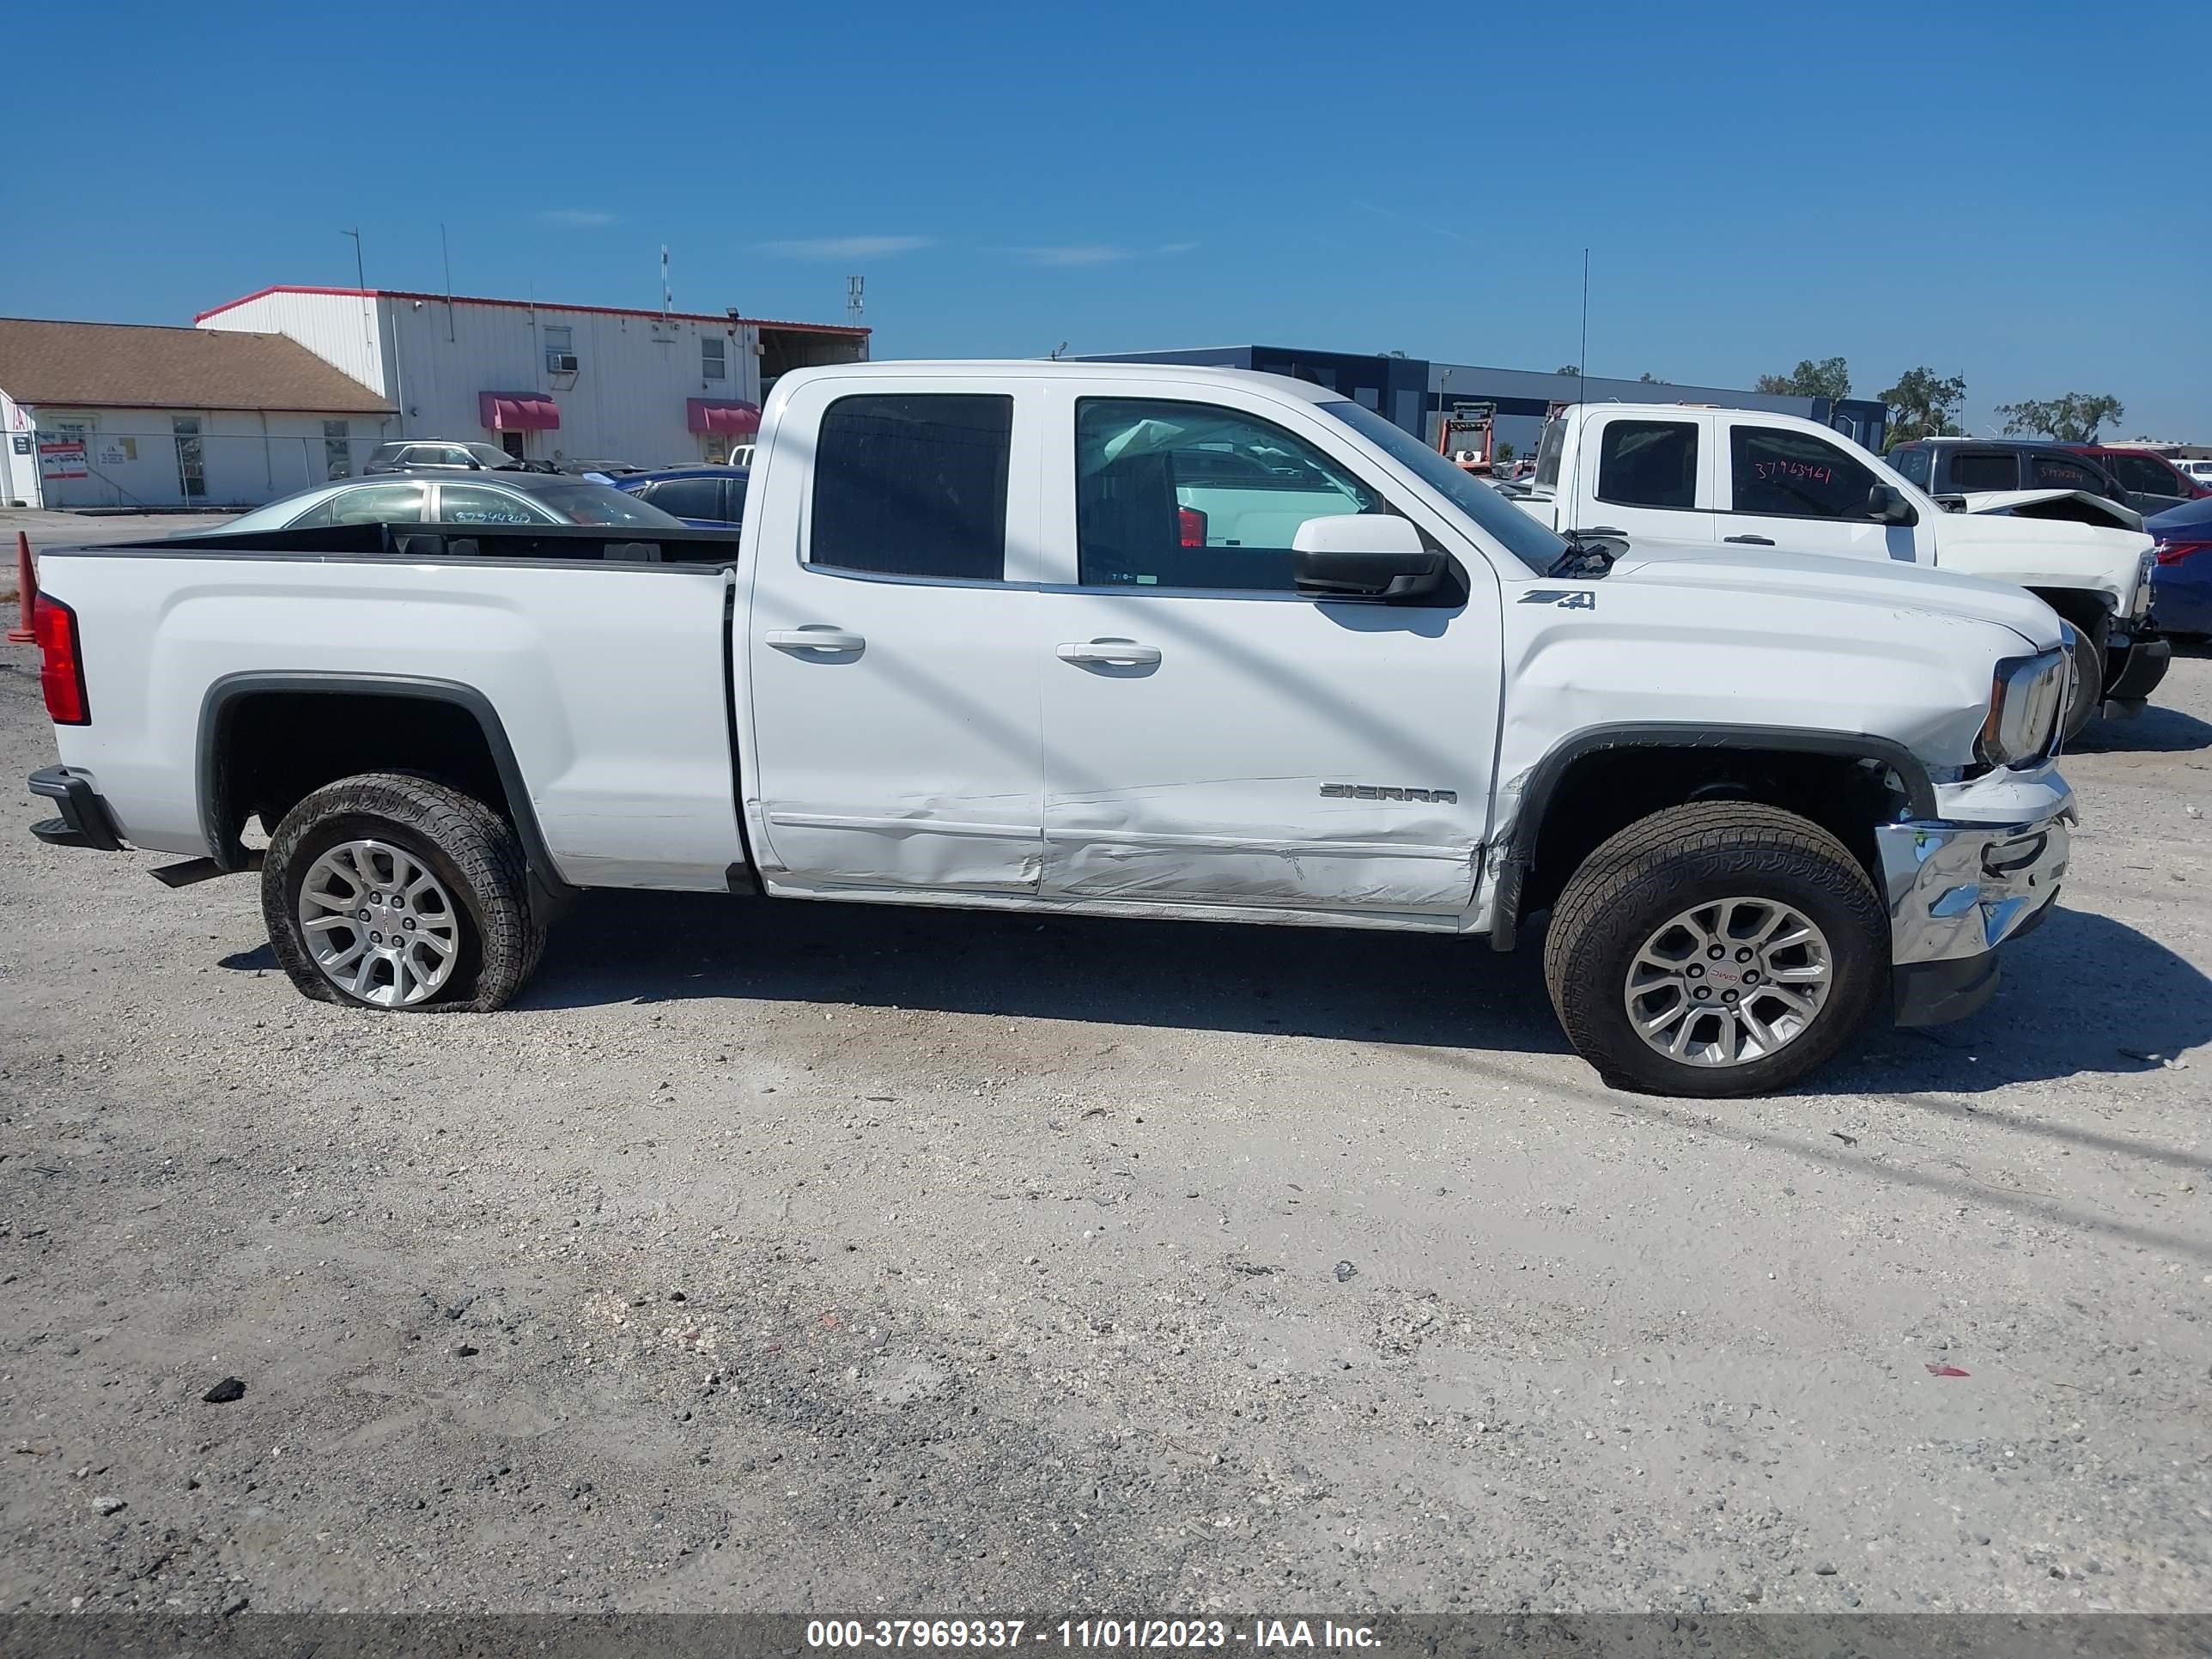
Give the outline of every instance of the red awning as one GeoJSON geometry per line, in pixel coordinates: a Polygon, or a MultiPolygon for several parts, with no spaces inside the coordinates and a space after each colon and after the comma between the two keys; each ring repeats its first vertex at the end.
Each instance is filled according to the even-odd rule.
{"type": "Polygon", "coordinates": [[[533,392],[503,392],[487,391],[479,393],[480,424],[493,431],[558,430],[561,424],[558,406],[551,398],[533,392]]]}
{"type": "Polygon", "coordinates": [[[760,407],[743,401],[697,398],[687,399],[687,428],[692,432],[749,437],[757,433],[761,420],[760,407]]]}

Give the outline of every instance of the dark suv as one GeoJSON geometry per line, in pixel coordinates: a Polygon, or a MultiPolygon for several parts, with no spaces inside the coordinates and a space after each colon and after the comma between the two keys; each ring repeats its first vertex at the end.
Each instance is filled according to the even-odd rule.
{"type": "Polygon", "coordinates": [[[2127,490],[2100,461],[2051,442],[2010,439],[1938,438],[1898,443],[1885,458],[1905,477],[1933,496],[2026,489],[2064,489],[2083,490],[2130,506],[2127,490]]]}

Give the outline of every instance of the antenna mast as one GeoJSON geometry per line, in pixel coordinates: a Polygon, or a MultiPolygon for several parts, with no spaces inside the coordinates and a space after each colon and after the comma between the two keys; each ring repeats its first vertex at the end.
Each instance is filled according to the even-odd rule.
{"type": "MultiPolygon", "coordinates": [[[[1587,337],[1589,307],[1589,248],[1583,249],[1580,339],[1577,365],[1577,407],[1580,412],[1586,408],[1587,337]]],[[[1575,519],[1578,501],[1578,477],[1583,446],[1578,434],[1574,465],[1571,470],[1565,533],[1571,537],[1577,527],[1575,519]]]]}
{"type": "Polygon", "coordinates": [[[846,308],[849,324],[855,327],[860,326],[864,310],[864,294],[865,278],[860,274],[848,275],[846,308]]]}

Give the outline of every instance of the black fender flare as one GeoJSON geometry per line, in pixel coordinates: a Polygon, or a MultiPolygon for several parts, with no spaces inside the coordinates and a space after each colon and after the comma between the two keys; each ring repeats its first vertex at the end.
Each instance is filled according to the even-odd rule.
{"type": "Polygon", "coordinates": [[[1588,726],[1560,738],[1529,771],[1512,823],[1498,848],[1490,939],[1494,950],[1514,948],[1522,890],[1553,794],[1571,765],[1593,753],[1626,748],[1759,750],[1880,762],[1898,775],[1913,817],[1933,818],[1939,815],[1934,781],[1924,763],[1901,743],[1875,736],[1799,727],[1630,722],[1588,726]]]}
{"type": "Polygon", "coordinates": [[[432,678],[340,672],[242,672],[216,678],[204,695],[198,726],[196,772],[198,815],[211,860],[228,873],[246,868],[246,851],[234,835],[223,833],[226,804],[222,798],[223,748],[232,708],[246,696],[274,692],[300,695],[353,694],[407,698],[456,706],[473,718],[486,740],[510,817],[521,840],[532,877],[551,896],[570,891],[557,872],[503,722],[489,698],[473,685],[432,678]]]}

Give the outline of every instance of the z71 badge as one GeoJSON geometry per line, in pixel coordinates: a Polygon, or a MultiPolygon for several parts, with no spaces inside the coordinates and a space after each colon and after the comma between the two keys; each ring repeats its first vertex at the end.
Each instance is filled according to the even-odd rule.
{"type": "Polygon", "coordinates": [[[1443,804],[1457,804],[1457,795],[1455,790],[1359,785],[1340,783],[1323,783],[1319,789],[1322,798],[1443,804]]]}
{"type": "Polygon", "coordinates": [[[1595,593],[1587,589],[1566,590],[1536,589],[1525,592],[1518,603],[1524,604],[1549,604],[1559,608],[1579,609],[1595,609],[1595,593]]]}

